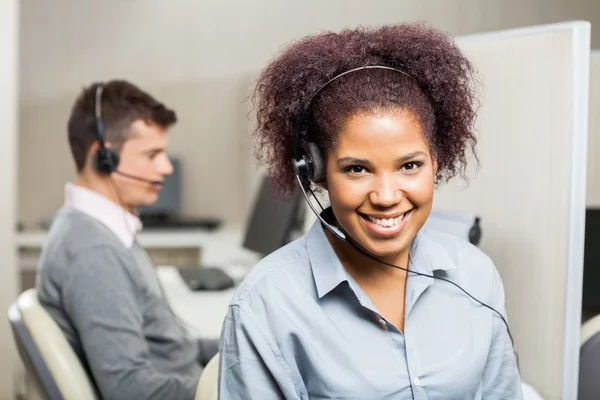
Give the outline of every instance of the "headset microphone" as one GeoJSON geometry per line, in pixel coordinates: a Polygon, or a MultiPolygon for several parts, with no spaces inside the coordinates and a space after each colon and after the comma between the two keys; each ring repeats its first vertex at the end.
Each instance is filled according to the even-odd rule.
{"type": "Polygon", "coordinates": [[[150,180],[132,175],[124,173],[118,170],[115,170],[114,173],[118,174],[125,177],[143,182],[154,185],[163,185],[165,181],[160,180],[156,181],[150,180]]]}

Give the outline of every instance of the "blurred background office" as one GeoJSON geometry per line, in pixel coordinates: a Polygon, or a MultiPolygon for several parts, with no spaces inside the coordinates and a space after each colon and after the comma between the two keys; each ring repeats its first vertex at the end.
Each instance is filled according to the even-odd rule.
{"type": "MultiPolygon", "coordinates": [[[[375,25],[413,20],[424,20],[455,35],[575,19],[600,20],[600,4],[591,0],[530,0],[526,1],[436,0],[380,0],[368,3],[350,0],[316,1],[280,1],[276,0],[244,1],[127,1],[81,2],[60,0],[51,2],[21,1],[20,29],[18,220],[26,226],[37,225],[62,203],[64,182],[73,177],[73,167],[66,140],[65,123],[74,98],[83,85],[95,80],[119,77],[132,80],[174,107],[180,118],[171,135],[170,153],[181,161],[182,179],[181,211],[188,215],[239,219],[245,216],[249,205],[252,164],[247,147],[249,105],[246,99],[254,79],[265,64],[285,43],[315,31],[360,25],[375,25]]],[[[600,47],[600,30],[592,30],[592,45],[596,40],[600,47]]]]}
{"type": "MultiPolygon", "coordinates": [[[[4,0],[0,3],[0,47],[5,56],[0,66],[0,131],[4,139],[0,168],[0,186],[7,191],[2,197],[0,243],[5,265],[0,270],[0,308],[5,310],[20,292],[33,285],[36,258],[44,236],[39,236],[63,201],[64,183],[74,178],[74,168],[66,138],[66,123],[73,101],[83,86],[93,81],[119,78],[131,80],[175,109],[180,120],[171,133],[169,154],[175,160],[176,171],[155,210],[177,216],[177,233],[183,226],[246,225],[251,218],[261,181],[253,164],[249,134],[253,126],[248,99],[254,81],[263,66],[285,44],[301,36],[323,30],[421,20],[456,36],[572,20],[591,21],[591,48],[600,46],[600,2],[593,0],[339,0],[237,0],[174,1],[146,0],[76,1],[4,0]],[[31,235],[17,238],[14,232],[31,235]]],[[[1,322],[0,330],[0,399],[13,399],[23,394],[19,364],[8,322],[1,322]]],[[[195,243],[195,237],[183,236],[169,238],[152,236],[149,242],[162,263],[192,263],[207,251],[195,243]]],[[[600,207],[600,173],[588,172],[588,207],[600,207]]],[[[600,140],[589,138],[590,168],[600,169],[596,160],[600,147],[600,140]]],[[[590,109],[590,132],[600,129],[600,122],[590,109]]],[[[547,398],[560,398],[550,389],[545,392],[547,398]]],[[[591,90],[592,101],[600,95],[591,90]]],[[[600,72],[592,68],[592,78],[600,72]]]]}

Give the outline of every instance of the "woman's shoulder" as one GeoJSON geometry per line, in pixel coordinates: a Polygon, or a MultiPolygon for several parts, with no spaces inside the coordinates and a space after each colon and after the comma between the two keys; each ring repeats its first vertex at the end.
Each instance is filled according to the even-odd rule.
{"type": "Polygon", "coordinates": [[[305,237],[303,236],[271,253],[259,261],[244,278],[233,297],[232,304],[240,304],[254,301],[260,299],[278,297],[293,287],[304,286],[308,289],[313,286],[312,273],[310,267],[310,262],[305,237]]]}
{"type": "Polygon", "coordinates": [[[478,288],[483,292],[487,291],[497,284],[498,274],[495,263],[489,255],[480,248],[466,240],[450,234],[443,232],[427,229],[422,232],[430,246],[429,251],[433,254],[437,254],[439,258],[446,258],[448,262],[452,264],[452,268],[448,269],[447,273],[449,278],[473,289],[478,288]]]}
{"type": "Polygon", "coordinates": [[[482,249],[475,245],[464,239],[448,233],[430,229],[423,229],[422,232],[429,240],[435,242],[449,257],[455,263],[468,266],[473,264],[477,265],[490,267],[493,266],[493,261],[482,249]]]}

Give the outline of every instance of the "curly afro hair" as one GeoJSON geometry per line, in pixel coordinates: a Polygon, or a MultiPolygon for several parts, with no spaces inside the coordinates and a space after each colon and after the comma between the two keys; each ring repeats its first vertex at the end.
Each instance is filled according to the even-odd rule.
{"type": "Polygon", "coordinates": [[[262,71],[254,91],[253,102],[257,111],[257,127],[254,133],[257,140],[256,157],[259,163],[265,165],[271,178],[283,194],[293,191],[296,183],[292,163],[292,140],[295,125],[308,101],[327,81],[341,73],[362,66],[380,65],[399,69],[405,73],[384,69],[366,69],[351,73],[337,79],[318,94],[311,104],[302,128],[301,142],[305,149],[308,141],[316,143],[323,154],[335,143],[337,133],[347,119],[360,112],[377,112],[395,109],[409,110],[419,119],[432,153],[438,164],[436,183],[447,181],[459,173],[464,176],[469,150],[475,155],[476,139],[473,126],[476,114],[475,92],[472,86],[474,68],[447,34],[421,24],[407,24],[347,30],[338,33],[326,32],[306,37],[292,44],[262,71]]]}

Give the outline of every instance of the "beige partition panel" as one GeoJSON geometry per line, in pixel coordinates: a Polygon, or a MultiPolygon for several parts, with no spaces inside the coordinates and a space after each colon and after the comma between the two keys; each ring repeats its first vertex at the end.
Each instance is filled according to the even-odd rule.
{"type": "Polygon", "coordinates": [[[0,1],[0,51],[2,58],[0,65],[0,136],[2,145],[0,149],[0,187],[3,192],[0,198],[0,252],[2,256],[0,270],[0,400],[13,400],[15,395],[13,374],[19,364],[15,349],[13,337],[8,324],[7,313],[9,305],[16,297],[17,285],[17,276],[15,236],[16,187],[17,119],[17,98],[18,76],[17,78],[19,4],[17,0],[0,1]]]}
{"type": "Polygon", "coordinates": [[[595,50],[591,52],[590,89],[590,108],[589,125],[588,148],[588,166],[587,203],[587,207],[600,208],[600,50],[595,50]]]}
{"type": "Polygon", "coordinates": [[[579,338],[585,209],[590,24],[583,22],[573,22],[458,38],[458,42],[476,65],[481,83],[481,106],[477,124],[479,145],[480,169],[471,173],[472,179],[468,186],[459,180],[438,189],[435,208],[472,211],[482,216],[483,237],[480,246],[495,262],[505,285],[507,312],[519,356],[523,380],[531,385],[547,399],[576,399],[579,355],[579,338]]]}

